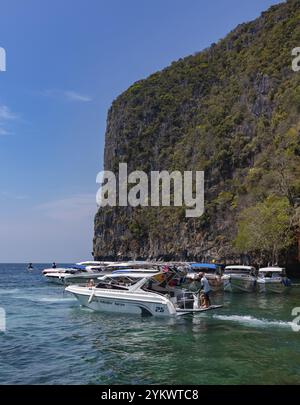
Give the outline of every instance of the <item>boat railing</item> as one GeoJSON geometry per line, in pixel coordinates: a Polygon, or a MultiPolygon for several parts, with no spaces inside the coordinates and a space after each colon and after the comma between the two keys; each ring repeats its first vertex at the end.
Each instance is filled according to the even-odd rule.
{"type": "Polygon", "coordinates": [[[194,294],[197,294],[191,291],[182,289],[181,293],[177,294],[176,299],[176,303],[180,308],[185,309],[191,309],[192,306],[193,308],[194,298],[194,294]]]}

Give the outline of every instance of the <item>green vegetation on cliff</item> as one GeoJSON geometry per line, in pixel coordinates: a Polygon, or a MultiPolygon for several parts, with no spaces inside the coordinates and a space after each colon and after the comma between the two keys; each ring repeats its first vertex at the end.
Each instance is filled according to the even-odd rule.
{"type": "Polygon", "coordinates": [[[274,245],[264,248],[264,255],[279,258],[291,247],[290,259],[294,256],[295,237],[299,224],[295,214],[300,195],[300,73],[293,72],[291,50],[300,45],[300,0],[292,0],[272,7],[256,20],[239,26],[224,39],[206,50],[173,63],[167,68],[133,85],[114,101],[108,116],[105,151],[105,170],[116,170],[119,162],[127,162],[129,170],[204,170],[206,182],[205,199],[205,214],[197,219],[186,219],[182,208],[112,208],[100,209],[95,218],[94,252],[97,257],[111,256],[134,257],[165,257],[187,259],[205,259],[233,260],[240,254],[256,254],[260,252],[259,237],[246,240],[245,234],[255,212],[263,208],[272,212],[271,202],[280,206],[287,218],[291,235],[288,243],[282,240],[273,253],[274,245]]]}

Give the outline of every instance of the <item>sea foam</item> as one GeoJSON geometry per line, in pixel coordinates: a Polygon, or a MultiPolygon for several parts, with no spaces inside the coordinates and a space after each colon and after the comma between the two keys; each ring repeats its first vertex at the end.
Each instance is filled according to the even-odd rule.
{"type": "Polygon", "coordinates": [[[236,322],[247,325],[247,326],[260,327],[291,327],[293,323],[291,322],[276,320],[268,320],[263,318],[261,319],[246,315],[213,315],[213,318],[219,320],[236,322]]]}

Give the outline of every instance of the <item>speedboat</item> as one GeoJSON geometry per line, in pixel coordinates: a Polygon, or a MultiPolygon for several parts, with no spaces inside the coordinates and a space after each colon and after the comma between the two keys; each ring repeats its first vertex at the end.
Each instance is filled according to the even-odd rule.
{"type": "Polygon", "coordinates": [[[104,265],[104,266],[112,264],[112,262],[89,261],[84,261],[86,262],[79,262],[74,264],[69,267],[51,268],[47,268],[42,271],[42,272],[44,275],[50,273],[64,273],[68,271],[70,269],[75,269],[73,268],[79,269],[83,269],[95,267],[104,265]]]}
{"type": "Polygon", "coordinates": [[[195,294],[183,288],[180,288],[180,283],[185,279],[181,275],[173,272],[142,272],[137,271],[133,272],[108,274],[99,278],[99,283],[94,287],[86,287],[74,285],[66,287],[65,290],[71,293],[77,298],[81,305],[97,311],[157,316],[162,317],[174,316],[196,312],[202,312],[207,310],[220,308],[222,306],[213,306],[201,309],[195,303],[195,294]]]}
{"type": "Polygon", "coordinates": [[[158,269],[163,265],[155,262],[137,261],[129,261],[127,262],[114,262],[107,265],[107,270],[113,271],[114,270],[119,270],[138,269],[142,269],[140,268],[146,269],[150,269],[150,270],[154,269],[158,269]]]}
{"type": "Polygon", "coordinates": [[[107,265],[112,263],[110,262],[87,261],[74,264],[70,267],[64,268],[58,268],[44,269],[43,274],[48,281],[53,282],[57,284],[65,284],[66,280],[68,280],[68,284],[86,282],[87,278],[88,280],[99,277],[99,273],[103,270],[103,268],[107,265]]]}
{"type": "Polygon", "coordinates": [[[97,267],[87,268],[87,269],[74,274],[65,274],[63,277],[65,285],[78,284],[85,284],[93,282],[95,283],[102,274],[108,275],[109,274],[121,274],[119,275],[130,273],[136,273],[136,272],[144,274],[145,273],[149,273],[154,274],[160,271],[155,269],[125,268],[127,269],[121,268],[116,270],[112,270],[112,268],[108,266],[106,267],[101,266],[97,267]]]}
{"type": "Polygon", "coordinates": [[[194,272],[201,272],[205,273],[205,276],[207,279],[212,291],[215,292],[223,290],[224,284],[222,278],[221,279],[222,273],[222,267],[219,265],[212,263],[192,263],[190,264],[190,268],[194,274],[194,272]]]}
{"type": "Polygon", "coordinates": [[[291,286],[291,281],[286,275],[285,268],[277,267],[268,267],[264,268],[260,268],[258,273],[258,277],[257,282],[259,292],[267,292],[282,293],[288,290],[288,287],[291,286]]]}
{"type": "Polygon", "coordinates": [[[59,268],[47,268],[42,271],[42,274],[45,275],[51,273],[64,273],[70,268],[57,267],[59,268]]]}
{"type": "Polygon", "coordinates": [[[69,274],[70,273],[66,273],[62,276],[65,285],[78,284],[86,283],[91,281],[92,280],[97,280],[103,271],[104,271],[105,267],[101,266],[97,266],[95,267],[89,267],[77,272],[69,274]]]}
{"type": "Polygon", "coordinates": [[[256,270],[253,266],[235,265],[227,266],[225,268],[224,274],[222,278],[224,282],[224,291],[237,292],[254,292],[256,285],[256,270]]]}
{"type": "Polygon", "coordinates": [[[135,271],[145,271],[154,272],[158,271],[153,264],[148,262],[143,262],[132,261],[128,262],[83,262],[79,263],[75,266],[77,269],[79,264],[83,271],[73,274],[69,274],[65,275],[64,280],[65,285],[78,284],[85,284],[91,282],[91,280],[96,281],[103,272],[107,273],[111,273],[118,272],[123,273],[135,271]],[[97,265],[92,266],[91,263],[97,263],[97,265]],[[84,267],[87,263],[89,265],[84,267]],[[143,267],[143,269],[140,268],[143,267]]]}
{"type": "Polygon", "coordinates": [[[72,275],[77,273],[81,270],[73,268],[68,268],[70,269],[64,269],[64,271],[58,272],[51,272],[44,274],[45,277],[47,281],[57,284],[63,285],[64,283],[65,278],[69,275],[72,275]]]}

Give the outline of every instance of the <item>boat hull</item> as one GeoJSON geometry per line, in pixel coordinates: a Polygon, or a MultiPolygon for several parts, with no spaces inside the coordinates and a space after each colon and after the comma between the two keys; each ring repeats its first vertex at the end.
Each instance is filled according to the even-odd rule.
{"type": "Polygon", "coordinates": [[[280,294],[288,291],[288,287],[290,286],[283,284],[285,283],[281,280],[258,280],[257,284],[259,293],[260,292],[267,293],[276,293],[280,294]]]}
{"type": "Polygon", "coordinates": [[[224,287],[224,283],[222,279],[213,277],[214,278],[209,278],[206,274],[206,277],[211,288],[212,292],[214,292],[223,291],[224,287]]]}
{"type": "Polygon", "coordinates": [[[45,276],[46,280],[51,283],[59,285],[64,285],[64,277],[51,277],[45,276]]]}
{"type": "Polygon", "coordinates": [[[256,286],[256,282],[255,278],[249,277],[241,277],[231,276],[229,277],[224,279],[224,291],[233,292],[245,292],[250,293],[255,291],[256,286]]]}
{"type": "Polygon", "coordinates": [[[80,287],[71,286],[66,288],[66,290],[72,293],[78,300],[81,305],[95,311],[132,314],[147,316],[146,315],[163,317],[176,315],[176,310],[171,301],[155,293],[150,299],[142,293],[138,293],[126,294],[123,292],[99,291],[95,291],[95,289],[91,289],[88,291],[80,290],[80,287]]]}

